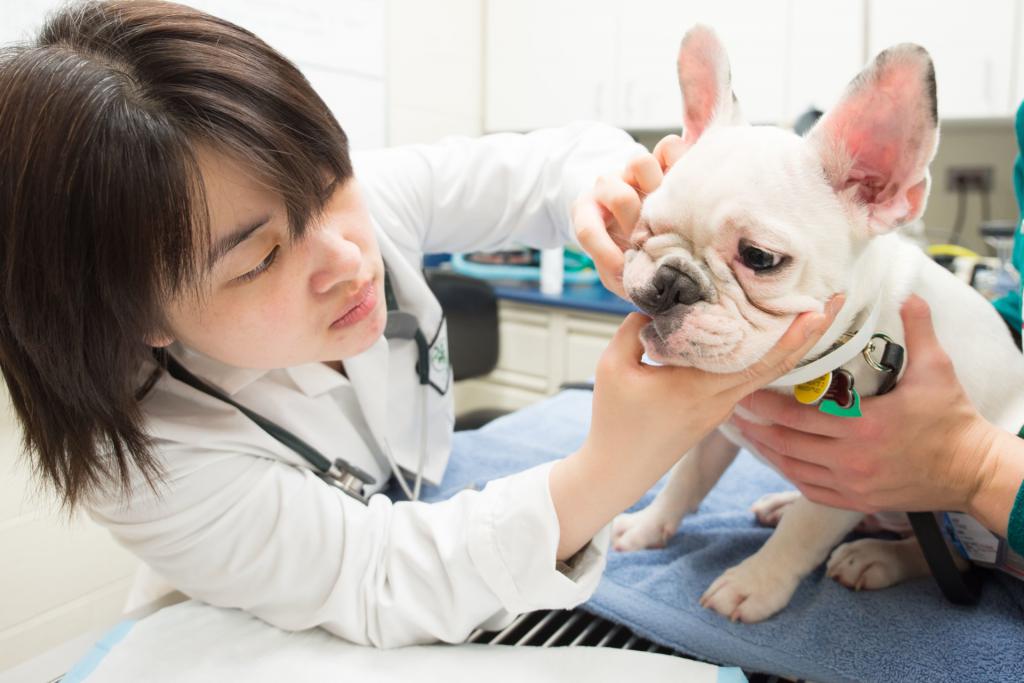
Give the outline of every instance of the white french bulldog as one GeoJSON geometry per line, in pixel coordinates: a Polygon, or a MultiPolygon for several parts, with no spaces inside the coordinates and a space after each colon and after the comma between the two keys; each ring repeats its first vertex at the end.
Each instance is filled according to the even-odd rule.
{"type": "MultiPolygon", "coordinates": [[[[846,292],[846,302],[830,329],[803,362],[841,355],[860,395],[876,393],[884,377],[860,354],[869,336],[878,331],[903,344],[900,304],[913,292],[929,302],[936,331],[973,403],[986,418],[1015,433],[1024,421],[1024,361],[994,307],[894,231],[923,214],[930,183],[928,168],[938,141],[935,77],[931,61],[925,49],[907,43],[884,51],[850,84],[840,102],[803,138],[779,128],[744,125],[731,86],[728,56],[712,30],[697,25],[682,40],[677,62],[683,98],[685,153],[667,173],[660,187],[645,199],[624,270],[625,291],[653,320],[641,334],[648,357],[660,363],[693,366],[712,372],[733,372],[752,365],[779,340],[799,312],[820,310],[835,293],[846,292]]],[[[779,524],[760,551],[721,575],[706,591],[700,603],[734,620],[761,622],[786,606],[800,580],[829,558],[828,574],[851,588],[880,589],[929,572],[913,536],[897,541],[863,539],[832,549],[864,519],[863,514],[821,506],[795,494],[782,494],[761,500],[754,508],[762,522],[779,524]]],[[[626,550],[664,545],[687,513],[693,513],[744,444],[737,430],[726,425],[681,459],[651,506],[615,520],[615,547],[626,550]]]]}

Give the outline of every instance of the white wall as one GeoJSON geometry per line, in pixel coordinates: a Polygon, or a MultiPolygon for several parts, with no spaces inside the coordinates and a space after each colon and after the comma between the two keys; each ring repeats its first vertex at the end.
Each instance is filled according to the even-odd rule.
{"type": "Polygon", "coordinates": [[[105,531],[87,519],[77,516],[70,521],[58,512],[51,497],[38,493],[21,454],[19,435],[4,391],[0,396],[0,559],[0,671],[84,632],[106,627],[117,620],[138,561],[113,542],[105,531]]]}
{"type": "Polygon", "coordinates": [[[448,135],[478,135],[482,129],[482,49],[483,0],[389,0],[387,45],[388,51],[389,144],[393,145],[434,142],[448,135]]]}

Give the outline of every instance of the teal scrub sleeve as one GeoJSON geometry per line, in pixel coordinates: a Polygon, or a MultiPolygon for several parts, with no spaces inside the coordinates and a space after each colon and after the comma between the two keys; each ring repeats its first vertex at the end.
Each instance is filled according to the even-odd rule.
{"type": "MultiPolygon", "coordinates": [[[[1018,153],[1014,166],[1013,175],[1014,187],[1020,213],[1024,216],[1024,157],[1024,111],[1024,102],[1017,111],[1015,128],[1018,145],[1018,153]]],[[[1017,290],[995,301],[994,304],[998,311],[1012,328],[1016,330],[1022,330],[1022,295],[1020,285],[1017,290]]],[[[1024,240],[1019,229],[1015,235],[1012,262],[1019,273],[1024,274],[1024,240]]]]}

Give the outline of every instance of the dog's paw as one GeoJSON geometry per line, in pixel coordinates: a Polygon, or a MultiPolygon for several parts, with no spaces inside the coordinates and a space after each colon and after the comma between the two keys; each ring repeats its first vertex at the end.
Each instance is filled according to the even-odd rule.
{"type": "Polygon", "coordinates": [[[876,590],[889,587],[921,574],[921,563],[914,553],[920,554],[916,547],[903,542],[868,538],[854,541],[840,545],[833,552],[828,560],[826,570],[827,576],[847,587],[856,590],[876,590]]]}
{"type": "Polygon", "coordinates": [[[613,550],[626,552],[650,548],[660,548],[665,546],[668,540],[676,531],[681,520],[677,517],[665,514],[653,505],[636,512],[620,514],[613,522],[612,539],[613,550]]]}
{"type": "Polygon", "coordinates": [[[777,566],[769,566],[754,556],[729,569],[716,579],[700,599],[701,606],[713,610],[735,622],[754,623],[762,621],[778,612],[788,604],[800,580],[800,576],[796,573],[777,566]]]}
{"type": "Polygon", "coordinates": [[[795,490],[768,494],[761,497],[751,506],[751,510],[755,515],[759,524],[769,527],[777,526],[786,510],[797,500],[801,497],[800,492],[795,490]]]}

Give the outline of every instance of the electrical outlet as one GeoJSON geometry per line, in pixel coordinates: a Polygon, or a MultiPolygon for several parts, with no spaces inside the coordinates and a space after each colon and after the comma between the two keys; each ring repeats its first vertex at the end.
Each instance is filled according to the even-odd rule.
{"type": "Polygon", "coordinates": [[[954,166],[947,169],[946,184],[946,191],[952,192],[976,190],[982,192],[990,192],[993,187],[993,178],[994,170],[992,166],[954,166]]]}

